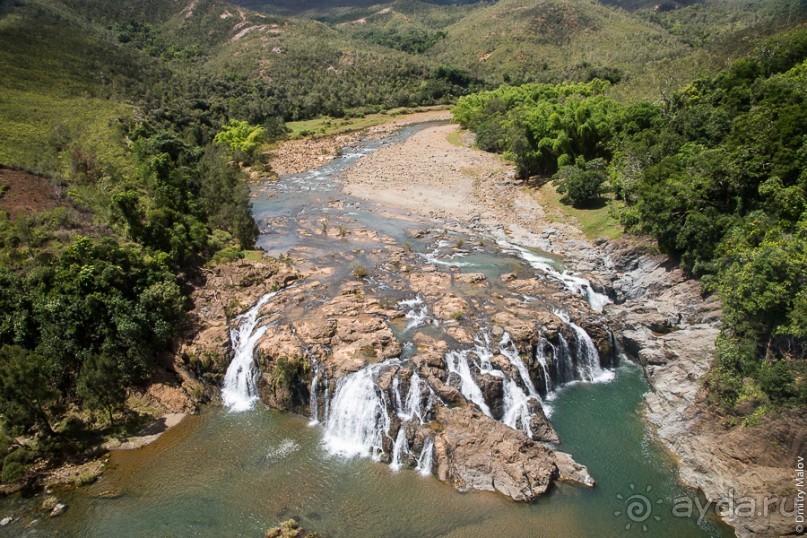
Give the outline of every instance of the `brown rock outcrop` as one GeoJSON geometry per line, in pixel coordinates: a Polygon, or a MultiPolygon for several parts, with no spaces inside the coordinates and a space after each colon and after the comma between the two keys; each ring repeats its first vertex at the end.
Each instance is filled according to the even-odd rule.
{"type": "Polygon", "coordinates": [[[573,467],[566,455],[560,457],[565,471],[562,477],[556,462],[558,456],[552,449],[528,439],[524,434],[469,408],[448,408],[441,406],[437,408],[436,419],[442,426],[442,430],[435,438],[435,453],[438,478],[450,484],[461,491],[472,489],[487,491],[497,491],[517,501],[530,501],[545,493],[555,479],[561,478],[589,485],[594,484],[583,466],[578,466],[575,472],[569,472],[573,467]]]}

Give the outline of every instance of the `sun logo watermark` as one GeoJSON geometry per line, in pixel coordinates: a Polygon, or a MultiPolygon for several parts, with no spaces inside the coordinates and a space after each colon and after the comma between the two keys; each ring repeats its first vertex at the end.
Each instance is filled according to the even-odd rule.
{"type": "Polygon", "coordinates": [[[634,483],[630,483],[630,487],[631,493],[626,496],[622,494],[617,494],[616,498],[623,502],[623,508],[614,512],[615,517],[625,516],[628,520],[625,526],[626,530],[641,526],[642,531],[647,532],[648,528],[647,522],[651,519],[658,522],[662,519],[659,515],[653,514],[654,507],[663,503],[662,499],[658,498],[652,500],[650,494],[652,490],[652,486],[647,486],[644,493],[637,493],[634,483]]]}

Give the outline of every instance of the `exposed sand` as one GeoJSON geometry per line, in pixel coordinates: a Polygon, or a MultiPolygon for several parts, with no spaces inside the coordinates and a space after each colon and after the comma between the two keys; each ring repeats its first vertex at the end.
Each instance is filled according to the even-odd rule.
{"type": "Polygon", "coordinates": [[[426,128],[404,141],[381,149],[361,159],[343,175],[343,190],[350,195],[409,212],[422,217],[457,221],[466,226],[505,230],[510,239],[582,261],[584,270],[593,249],[577,226],[548,219],[545,211],[537,199],[535,190],[515,178],[514,167],[497,155],[449,142],[447,137],[459,129],[458,125],[441,125],[426,128]]]}
{"type": "Polygon", "coordinates": [[[379,137],[392,133],[407,125],[433,121],[446,121],[451,119],[451,113],[447,110],[433,110],[401,116],[379,125],[349,133],[321,138],[309,138],[285,141],[269,153],[269,163],[273,171],[280,175],[299,173],[325,164],[340,154],[340,150],[355,143],[366,136],[379,137]]]}
{"type": "Polygon", "coordinates": [[[186,413],[165,413],[144,428],[136,434],[129,437],[124,441],[116,440],[108,442],[103,447],[108,450],[129,450],[143,447],[155,441],[170,428],[180,423],[187,415],[186,413]]]}
{"type": "Polygon", "coordinates": [[[461,219],[477,216],[488,208],[481,204],[480,179],[507,175],[507,166],[495,155],[453,145],[447,141],[446,136],[459,128],[455,124],[427,128],[404,141],[382,149],[362,159],[344,175],[344,191],[351,195],[412,212],[422,216],[451,217],[461,219]]]}

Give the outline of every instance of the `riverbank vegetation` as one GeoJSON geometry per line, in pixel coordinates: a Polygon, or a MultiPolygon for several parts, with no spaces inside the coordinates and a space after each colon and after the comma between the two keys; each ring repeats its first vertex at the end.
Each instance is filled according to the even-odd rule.
{"type": "Polygon", "coordinates": [[[257,230],[251,214],[243,163],[260,165],[255,151],[270,128],[283,122],[261,112],[251,115],[263,125],[251,125],[241,118],[244,113],[238,94],[220,95],[196,81],[182,54],[165,55],[165,45],[142,45],[149,41],[132,32],[112,43],[89,31],[101,31],[58,10],[48,2],[3,7],[0,62],[6,75],[0,82],[6,97],[0,107],[0,165],[17,169],[2,168],[0,208],[0,429],[3,483],[19,479],[42,456],[59,461],[103,441],[104,435],[120,434],[143,423],[137,413],[124,412],[131,391],[145,386],[161,356],[170,352],[184,323],[190,287],[207,261],[231,257],[253,246],[257,230]]]}
{"type": "Polygon", "coordinates": [[[608,82],[599,80],[576,84],[508,86],[460,99],[454,111],[456,121],[477,133],[477,144],[483,149],[503,153],[514,162],[523,176],[552,175],[569,205],[582,208],[603,204],[606,193],[622,203],[615,207],[626,230],[655,237],[661,250],[676,258],[687,272],[702,279],[705,291],[719,293],[724,305],[724,326],[718,341],[718,356],[707,381],[711,396],[725,411],[756,417],[775,406],[807,404],[807,280],[807,118],[805,108],[807,73],[807,31],[800,29],[759,42],[754,53],[737,61],[716,76],[698,79],[657,102],[622,103],[607,96],[608,82]]]}

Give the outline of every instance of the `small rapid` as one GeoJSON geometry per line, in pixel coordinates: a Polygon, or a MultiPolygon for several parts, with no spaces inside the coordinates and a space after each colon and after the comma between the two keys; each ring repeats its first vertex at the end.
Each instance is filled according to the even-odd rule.
{"type": "Polygon", "coordinates": [[[522,246],[511,243],[501,234],[497,234],[496,240],[498,245],[508,252],[516,255],[524,260],[534,268],[541,271],[548,276],[560,282],[570,291],[584,298],[595,312],[602,312],[603,308],[613,302],[608,296],[594,290],[590,281],[568,270],[559,271],[553,264],[551,259],[539,255],[522,246]]]}

